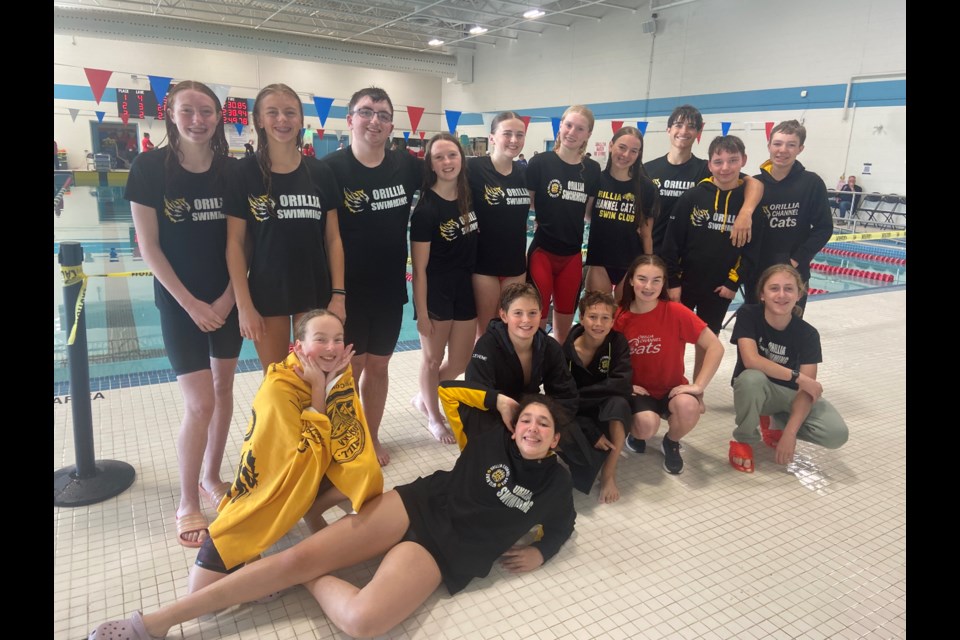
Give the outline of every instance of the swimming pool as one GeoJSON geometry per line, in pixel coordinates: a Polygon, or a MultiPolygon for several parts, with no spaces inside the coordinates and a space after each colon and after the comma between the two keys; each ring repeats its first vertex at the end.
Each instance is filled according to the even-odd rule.
{"type": "MultiPolygon", "coordinates": [[[[154,382],[174,380],[163,346],[159,323],[159,313],[154,304],[152,277],[95,278],[89,278],[84,307],[86,315],[91,384],[94,390],[154,382]]],[[[54,396],[68,394],[65,326],[66,314],[62,300],[62,284],[57,257],[61,241],[79,241],[84,249],[84,271],[89,275],[143,270],[147,268],[134,242],[134,230],[129,204],[123,197],[123,187],[109,185],[97,186],[58,185],[55,175],[55,199],[60,194],[60,210],[55,206],[54,235],[54,396]]],[[[819,295],[847,294],[885,287],[906,285],[906,266],[878,259],[906,259],[905,240],[882,241],[833,243],[826,248],[846,253],[820,253],[813,262],[836,268],[880,272],[892,278],[889,282],[822,271],[813,271],[809,288],[827,292],[819,295]]],[[[397,351],[420,349],[411,303],[406,304],[397,351]]],[[[240,370],[259,370],[259,362],[252,342],[245,340],[240,356],[240,370]]],[[[743,302],[739,293],[730,308],[734,309],[743,302]]],[[[407,282],[408,297],[412,302],[412,287],[407,282]]],[[[532,236],[532,223],[528,231],[528,243],[532,236]]]]}

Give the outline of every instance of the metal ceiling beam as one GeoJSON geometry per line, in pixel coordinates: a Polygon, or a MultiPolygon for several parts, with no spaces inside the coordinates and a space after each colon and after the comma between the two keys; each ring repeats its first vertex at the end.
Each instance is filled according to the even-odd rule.
{"type": "Polygon", "coordinates": [[[338,39],[284,32],[279,34],[266,28],[258,30],[252,28],[136,13],[54,6],[54,34],[77,36],[176,46],[187,46],[255,55],[261,54],[282,58],[386,70],[418,73],[453,78],[456,74],[456,56],[437,52],[421,52],[407,49],[391,48],[356,42],[345,47],[338,39]]]}

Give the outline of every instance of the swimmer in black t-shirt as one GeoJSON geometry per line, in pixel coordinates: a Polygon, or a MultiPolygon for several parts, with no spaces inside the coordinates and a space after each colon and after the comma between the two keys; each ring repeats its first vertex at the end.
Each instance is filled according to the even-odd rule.
{"type": "Polygon", "coordinates": [[[297,93],[285,84],[271,84],[260,91],[254,103],[254,124],[258,138],[258,151],[254,157],[240,160],[227,206],[228,221],[227,262],[237,298],[241,334],[254,342],[264,373],[270,364],[281,361],[288,355],[292,328],[308,310],[325,307],[343,320],[345,313],[344,264],[332,175],[317,160],[302,156],[303,106],[297,93]],[[252,256],[246,253],[247,238],[252,238],[252,256]]]}
{"type": "Polygon", "coordinates": [[[526,235],[530,204],[525,175],[526,161],[514,160],[524,147],[526,125],[515,112],[509,111],[498,114],[492,121],[489,139],[492,150],[490,155],[468,159],[468,177],[479,229],[476,266],[472,278],[478,318],[477,339],[483,335],[490,320],[497,318],[499,298],[503,289],[510,284],[524,282],[526,277],[526,235]]]}
{"type": "Polygon", "coordinates": [[[471,356],[476,330],[476,310],[471,280],[476,254],[477,220],[472,206],[463,150],[455,137],[441,132],[427,142],[425,175],[420,199],[411,219],[410,241],[412,258],[414,306],[422,352],[418,394],[412,404],[426,416],[430,433],[442,444],[455,444],[454,434],[443,423],[437,392],[439,380],[454,380],[463,373],[471,356]]]}
{"type": "Polygon", "coordinates": [[[241,345],[235,299],[225,260],[226,224],[222,210],[227,166],[232,164],[223,125],[221,104],[213,91],[201,82],[179,81],[168,93],[165,125],[168,145],[139,154],[132,166],[126,190],[142,255],[155,277],[155,300],[160,313],[164,344],[183,398],[184,408],[177,449],[180,483],[180,499],[177,511],[177,541],[190,549],[199,547],[207,535],[207,522],[201,511],[200,492],[207,496],[215,507],[230,485],[221,479],[220,470],[233,409],[234,373],[241,345]]]}

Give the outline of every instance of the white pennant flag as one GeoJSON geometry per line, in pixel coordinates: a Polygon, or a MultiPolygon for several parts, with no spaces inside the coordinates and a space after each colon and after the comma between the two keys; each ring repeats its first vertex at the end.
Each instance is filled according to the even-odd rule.
{"type": "Polygon", "coordinates": [[[207,85],[214,93],[220,101],[221,105],[224,105],[228,96],[231,87],[230,85],[212,84],[207,83],[207,85]]]}
{"type": "Polygon", "coordinates": [[[75,122],[77,117],[79,113],[79,109],[77,108],[68,108],[68,111],[71,118],[72,122],[75,122]]]}
{"type": "Polygon", "coordinates": [[[489,132],[490,131],[495,114],[491,113],[483,112],[481,114],[485,132],[489,132]]]}

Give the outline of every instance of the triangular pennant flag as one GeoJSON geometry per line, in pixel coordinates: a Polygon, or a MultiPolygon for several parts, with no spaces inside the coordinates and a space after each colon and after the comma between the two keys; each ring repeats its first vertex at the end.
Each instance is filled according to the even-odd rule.
{"type": "Polygon", "coordinates": [[[746,122],[744,125],[744,130],[747,132],[751,132],[753,123],[751,122],[746,122]]]}
{"type": "Polygon", "coordinates": [[[317,129],[314,135],[314,139],[317,140],[317,139],[322,140],[324,135],[324,128],[319,128],[321,129],[317,129]]]}
{"type": "MultiPolygon", "coordinates": [[[[698,133],[696,140],[698,144],[700,143],[702,135],[703,129],[702,127],[701,129],[698,133]]],[[[704,126],[705,128],[705,124],[704,122],[704,126]]]]}
{"type": "Polygon", "coordinates": [[[421,107],[410,106],[408,105],[407,109],[412,131],[417,131],[425,108],[421,107]]]}
{"type": "Polygon", "coordinates": [[[446,118],[448,129],[451,134],[455,133],[458,122],[462,114],[462,111],[456,111],[447,109],[449,110],[445,110],[446,118]]]}
{"type": "Polygon", "coordinates": [[[531,118],[530,116],[520,116],[520,120],[524,123],[525,131],[526,131],[529,126],[529,125],[531,118]]]}
{"type": "Polygon", "coordinates": [[[646,121],[638,121],[637,124],[637,129],[641,132],[641,136],[645,136],[646,130],[647,130],[648,122],[646,121]]]}
{"type": "Polygon", "coordinates": [[[623,127],[624,123],[624,121],[618,120],[614,120],[611,122],[613,133],[616,134],[619,129],[623,127]]]}
{"type": "Polygon", "coordinates": [[[553,130],[554,138],[558,137],[560,128],[561,118],[557,117],[551,117],[551,122],[553,130]]]}
{"type": "Polygon", "coordinates": [[[112,71],[88,68],[83,68],[93,93],[96,103],[100,103],[107,84],[113,72],[112,71]]]}
{"type": "Polygon", "coordinates": [[[237,134],[238,136],[242,136],[242,134],[244,126],[243,124],[238,122],[239,123],[235,123],[236,131],[237,129],[237,134]]]}
{"type": "Polygon", "coordinates": [[[775,123],[772,121],[770,121],[765,123],[765,127],[766,137],[769,143],[769,141],[771,136],[771,132],[773,128],[775,123]]]}
{"type": "Polygon", "coordinates": [[[331,109],[334,98],[320,97],[315,96],[313,99],[316,110],[321,123],[321,127],[325,126],[325,123],[331,109]]]}
{"type": "Polygon", "coordinates": [[[425,132],[421,130],[420,132],[419,130],[419,136],[421,140],[424,140],[425,136],[425,132]]]}
{"type": "Polygon", "coordinates": [[[149,82],[158,104],[162,104],[168,92],[172,78],[168,77],[156,76],[148,75],[149,82]]]}
{"type": "Polygon", "coordinates": [[[71,118],[72,122],[75,122],[77,117],[79,113],[79,109],[77,108],[68,108],[68,111],[71,118]]]}
{"type": "Polygon", "coordinates": [[[211,84],[207,83],[207,85],[213,92],[217,97],[220,102],[221,107],[225,104],[231,87],[230,85],[216,84],[211,84]]]}
{"type": "Polygon", "coordinates": [[[102,123],[105,116],[105,112],[101,111],[95,111],[95,113],[99,122],[102,123]]]}
{"type": "Polygon", "coordinates": [[[721,122],[721,135],[723,136],[727,136],[732,124],[731,122],[721,122]]]}
{"type": "Polygon", "coordinates": [[[403,131],[403,134],[405,141],[409,141],[410,136],[411,132],[409,131],[403,131]]]}
{"type": "Polygon", "coordinates": [[[491,132],[492,122],[495,117],[493,113],[482,112],[481,115],[485,132],[491,132]]]}
{"type": "Polygon", "coordinates": [[[129,121],[129,113],[127,112],[123,112],[119,115],[124,125],[127,125],[129,121]]]}

